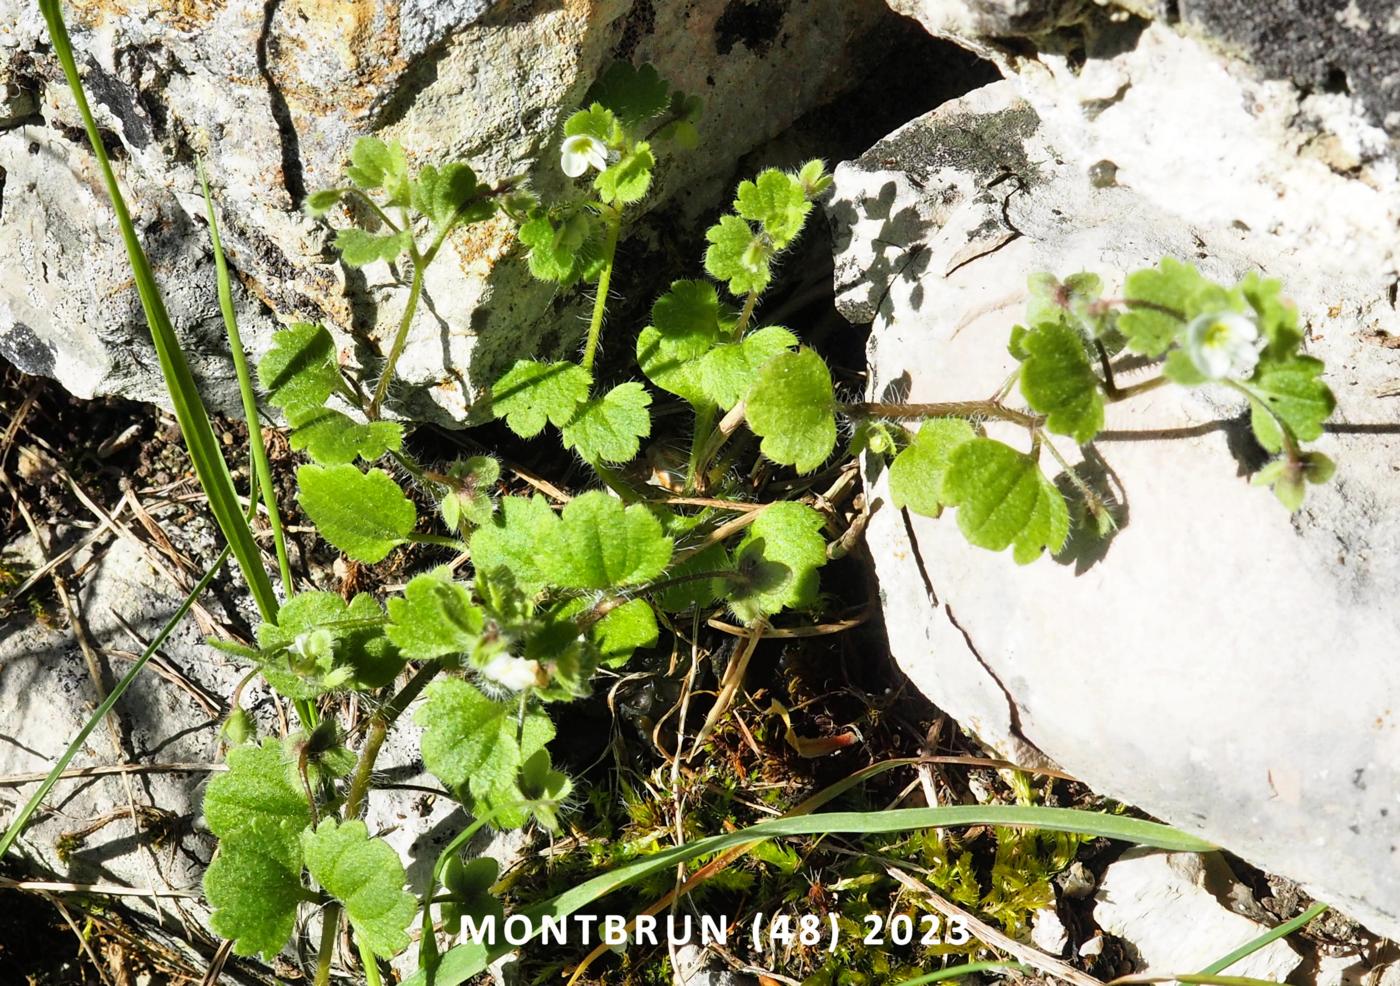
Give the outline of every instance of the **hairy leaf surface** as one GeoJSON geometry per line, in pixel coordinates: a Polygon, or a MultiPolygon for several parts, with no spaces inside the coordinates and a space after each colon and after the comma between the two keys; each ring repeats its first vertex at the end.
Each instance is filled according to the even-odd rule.
{"type": "Polygon", "coordinates": [[[976,438],[961,444],[952,453],[943,485],[945,501],[958,507],[958,525],[970,543],[996,552],[1011,546],[1017,564],[1026,564],[1038,557],[1044,549],[1059,551],[1069,532],[1068,508],[1059,490],[1045,477],[1034,459],[1000,442],[985,438],[976,438]]]}
{"type": "Polygon", "coordinates": [[[355,560],[371,564],[382,560],[393,548],[407,539],[416,522],[416,509],[389,474],[379,468],[363,473],[352,464],[330,466],[303,465],[298,470],[299,502],[322,536],[334,546],[355,560]]]}
{"type": "Polygon", "coordinates": [[[384,840],[370,837],[365,823],[357,819],[342,823],[327,817],[314,830],[308,829],[302,835],[302,845],[307,869],[319,885],[343,904],[346,914],[360,941],[377,956],[390,959],[409,945],[406,929],[417,911],[416,899],[404,890],[405,872],[397,852],[384,840]]]}
{"type": "Polygon", "coordinates": [[[805,349],[792,353],[782,353],[768,362],[760,372],[747,401],[746,418],[751,430],[762,438],[761,449],[764,455],[778,463],[795,467],[801,473],[811,472],[824,463],[834,449],[836,440],[835,402],[830,373],[821,357],[811,350],[805,349]]]}
{"type": "Polygon", "coordinates": [[[925,422],[908,446],[901,450],[891,464],[888,483],[892,500],[897,507],[906,507],[924,516],[937,517],[946,503],[943,488],[951,454],[958,446],[976,437],[974,429],[968,421],[956,418],[936,418],[925,422]]]}

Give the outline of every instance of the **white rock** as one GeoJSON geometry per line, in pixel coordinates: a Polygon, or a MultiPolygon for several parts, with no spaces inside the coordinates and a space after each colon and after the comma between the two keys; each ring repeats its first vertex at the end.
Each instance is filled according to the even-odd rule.
{"type": "Polygon", "coordinates": [[[1056,909],[1050,907],[1037,910],[1032,917],[1031,940],[1037,947],[1051,955],[1060,956],[1068,943],[1068,933],[1056,909]]]}
{"type": "MultiPolygon", "coordinates": [[[[1198,971],[1213,961],[1264,933],[1269,928],[1229,910],[1220,902],[1233,878],[1217,856],[1178,853],[1167,854],[1132,850],[1107,868],[1095,901],[1094,918],[1102,929],[1131,943],[1141,960],[1136,972],[1147,975],[1172,975],[1198,971]]],[[[1301,958],[1286,942],[1276,941],[1231,966],[1227,974],[1281,982],[1300,964],[1301,958]]]]}
{"type": "MultiPolygon", "coordinates": [[[[1400,333],[1394,298],[1399,219],[1395,164],[1374,142],[1359,170],[1342,175],[1300,150],[1334,131],[1302,110],[1290,85],[1256,81],[1240,67],[1155,24],[1105,66],[1077,75],[1051,54],[1028,66],[1022,79],[993,84],[913,122],[838,170],[834,218],[838,302],[852,320],[875,320],[869,346],[871,396],[906,392],[912,401],[979,399],[996,392],[1013,366],[1005,340],[1024,307],[1026,276],[1036,270],[1101,272],[1112,297],[1125,273],[1169,255],[1195,262],[1209,275],[1231,279],[1253,267],[1284,280],[1309,330],[1308,348],[1326,360],[1339,403],[1335,426],[1316,446],[1339,461],[1339,477],[1292,517],[1247,480],[1238,457],[1253,455],[1239,404],[1213,391],[1163,390],[1109,410],[1108,432],[1089,452],[1109,467],[1126,496],[1127,522],[1103,552],[1076,540],[1063,563],[1044,559],[1027,567],[966,544],[952,519],[904,518],[889,506],[884,477],[873,477],[870,534],[894,655],[918,688],[982,740],[1017,761],[1059,763],[1092,787],[1226,846],[1266,870],[1287,875],[1380,933],[1400,935],[1400,665],[1395,661],[1400,577],[1400,351],[1384,343],[1400,333]],[[1108,105],[1081,102],[1105,91],[1095,77],[1128,79],[1108,105]],[[1117,182],[1097,188],[1089,174],[1101,160],[1117,163],[1117,182]]],[[[1025,435],[991,429],[1013,443],[1025,435]]],[[[1372,133],[1353,119],[1348,132],[1372,133]]]]}
{"type": "MultiPolygon", "coordinates": [[[[557,143],[560,125],[612,57],[654,61],[678,87],[704,98],[706,142],[660,168],[658,202],[681,190],[692,218],[727,196],[733,162],[851,84],[859,39],[890,15],[878,0],[775,0],[755,19],[726,0],[681,4],[603,0],[501,4],[483,0],[399,0],[370,4],[235,1],[213,4],[139,0],[67,6],[69,28],[99,124],[119,148],[114,163],[165,289],[171,316],[212,401],[237,404],[217,307],[193,156],[204,157],[219,204],[246,344],[263,352],[276,320],[324,320],[354,365],[380,358],[407,296],[384,265],[348,272],[333,260],[326,227],[300,213],[305,192],[337,184],[354,138],[370,132],[401,141],[416,165],[463,157],[491,184],[522,172],[546,196],[562,188],[557,143]]],[[[26,371],[55,376],[73,392],[159,399],[164,393],[115,222],[73,103],[32,0],[0,0],[0,353],[26,371]]],[[[404,384],[394,396],[418,415],[460,422],[477,392],[524,352],[571,343],[572,313],[555,310],[555,290],[528,277],[510,222],[501,218],[456,234],[426,278],[426,303],[398,368],[404,384]]]]}
{"type": "Polygon", "coordinates": [[[1332,955],[1322,954],[1317,957],[1311,980],[1313,986],[1361,986],[1369,969],[1369,965],[1362,957],[1355,954],[1332,955]]]}
{"type": "Polygon", "coordinates": [[[678,946],[675,950],[676,967],[673,977],[673,986],[754,986],[755,981],[752,977],[736,973],[730,970],[710,952],[700,945],[692,943],[678,946]]]}

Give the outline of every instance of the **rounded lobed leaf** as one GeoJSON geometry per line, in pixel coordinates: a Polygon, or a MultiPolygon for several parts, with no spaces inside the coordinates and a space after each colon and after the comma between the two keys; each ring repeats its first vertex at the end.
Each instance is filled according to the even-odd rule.
{"type": "Polygon", "coordinates": [[[418,910],[415,898],[404,890],[405,871],[396,851],[384,840],[370,837],[365,823],[359,819],[342,823],[327,817],[314,829],[305,830],[301,838],[307,868],[313,878],[332,896],[341,901],[359,940],[374,954],[389,959],[406,948],[410,940],[405,930],[418,910]]]}
{"type": "Polygon", "coordinates": [[[561,428],[573,418],[582,404],[587,400],[592,381],[590,373],[576,364],[565,361],[546,363],[530,360],[519,360],[492,387],[491,408],[496,417],[505,419],[508,427],[520,437],[527,438],[537,435],[548,422],[561,428]]]}
{"type": "Polygon", "coordinates": [[[1020,344],[1026,354],[1020,372],[1020,384],[1023,395],[1030,407],[1046,416],[1046,426],[1051,432],[1070,436],[1081,445],[1090,442],[1104,426],[1104,402],[1100,380],[1091,363],[1081,334],[1062,320],[1038,323],[1020,338],[1020,344]]]}
{"type": "Polygon", "coordinates": [[[968,421],[955,418],[939,418],[926,421],[907,447],[900,451],[891,464],[888,482],[892,501],[898,506],[926,516],[937,517],[946,503],[943,488],[951,454],[958,446],[975,438],[975,431],[968,421]]]}
{"type": "Polygon", "coordinates": [[[822,533],[825,522],[820,513],[807,505],[781,500],[766,507],[749,527],[735,554],[736,584],[729,596],[730,606],[739,618],[748,623],[788,608],[803,608],[816,604],[819,570],[827,561],[826,543],[822,533]]]}
{"type": "Polygon", "coordinates": [[[835,446],[836,434],[834,390],[826,364],[813,350],[804,349],[794,353],[783,353],[770,360],[761,370],[747,399],[746,419],[751,430],[762,438],[761,449],[764,455],[778,463],[792,466],[802,473],[811,472],[825,462],[835,446]]]}
{"type": "Polygon", "coordinates": [[[1069,531],[1069,512],[1061,492],[1045,477],[1034,459],[994,439],[976,438],[961,444],[952,452],[943,484],[943,496],[948,504],[958,506],[958,526],[971,544],[996,551],[1011,547],[1017,564],[1025,564],[1037,558],[1045,548],[1055,553],[1063,546],[1069,531]]]}

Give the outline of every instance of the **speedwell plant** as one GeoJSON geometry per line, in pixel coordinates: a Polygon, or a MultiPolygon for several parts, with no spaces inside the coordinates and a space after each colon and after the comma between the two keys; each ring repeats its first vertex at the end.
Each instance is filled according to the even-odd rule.
{"type": "MultiPolygon", "coordinates": [[[[1318,437],[1334,403],[1277,283],[1254,277],[1221,286],[1174,259],[1129,275],[1121,298],[1103,298],[1097,275],[1033,276],[1027,318],[1008,341],[1019,368],[997,396],[920,405],[840,401],[825,360],[790,328],[763,323],[758,304],[832,179],[818,160],[790,172],[771,168],[740,184],[730,210],[705,232],[704,276],[673,282],[633,340],[640,378],[605,387],[595,369],[619,238],[631,211],[650,194],[659,158],[696,145],[700,101],[670,88],[651,66],[612,65],[563,127],[557,166],[573,182],[564,198],[542,202],[517,180],[489,186],[464,161],[413,168],[402,147],[368,136],[354,144],[342,185],[310,195],[307,210],[337,222],[336,247],[349,267],[385,260],[407,274],[407,306],[375,375],[348,376],[326,328],[299,323],[279,331],[256,369],[263,402],[280,410],[306,463],[297,469],[298,502],[321,536],[349,559],[375,564],[406,543],[445,545],[470,557],[470,569],[421,571],[388,596],[293,590],[283,562],[284,599],[273,593],[99,138],[55,0],[41,3],[126,235],[138,286],[199,477],[263,613],[253,646],[223,646],[298,708],[301,729],[286,737],[260,736],[236,702],[226,730],[229,769],[209,783],[203,811],[219,845],[204,882],[214,928],[240,954],[281,952],[307,908],[321,907],[323,931],[314,977],[326,983],[342,918],[349,923],[369,983],[380,982],[379,963],[420,942],[417,982],[451,986],[479,972],[509,946],[470,942],[439,955],[439,936],[472,917],[502,913],[494,861],[463,859],[462,847],[481,826],[558,828],[572,782],[551,760],[552,705],[587,695],[598,667],[618,667],[660,638],[661,616],[725,607],[757,637],[776,613],[817,607],[820,569],[840,549],[813,499],[758,498],[737,471],[746,429],[768,461],[807,475],[861,454],[888,460],[895,503],[933,517],[950,508],[968,541],[1027,563],[1064,546],[1072,521],[1063,486],[1080,498],[1088,525],[1107,534],[1114,512],[1054,447],[1056,437],[1086,445],[1102,430],[1105,406],[1165,385],[1229,387],[1249,398],[1256,439],[1278,457],[1256,477],[1296,510],[1306,482],[1325,482],[1332,463],[1302,444],[1318,437]],[[405,422],[384,416],[397,362],[413,326],[426,271],[455,232],[501,213],[513,220],[535,277],[595,293],[592,314],[578,360],[519,360],[483,396],[485,412],[525,439],[549,432],[596,475],[596,486],[558,506],[541,496],[498,496],[501,462],[488,454],[428,465],[405,450],[405,422]],[[405,713],[422,726],[421,760],[474,819],[442,852],[427,884],[410,893],[400,856],[362,820],[384,738],[405,713]],[[684,463],[665,483],[639,483],[634,464],[653,432],[653,403],[680,401],[689,434],[684,463]],[[1111,368],[1119,353],[1160,364],[1159,376],[1120,387],[1111,368]],[[366,694],[375,711],[352,730],[335,719],[335,694],[366,694]],[[1024,448],[985,435],[989,419],[1024,427],[1024,448]],[[421,514],[404,483],[427,495],[436,509],[421,514]]],[[[1151,822],[1057,809],[976,806],[790,818],[664,850],[523,911],[532,918],[563,916],[628,883],[703,855],[773,837],[819,831],[871,832],[953,824],[1011,824],[1099,834],[1182,850],[1210,847],[1151,822]]],[[[225,276],[220,292],[241,367],[225,276]]],[[[250,427],[256,427],[257,395],[245,379],[250,427]]]]}

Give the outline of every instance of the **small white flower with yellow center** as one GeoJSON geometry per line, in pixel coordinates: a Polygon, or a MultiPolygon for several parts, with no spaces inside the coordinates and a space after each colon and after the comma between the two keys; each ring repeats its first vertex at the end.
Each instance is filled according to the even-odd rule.
{"type": "Polygon", "coordinates": [[[483,677],[513,691],[521,691],[528,687],[539,684],[541,668],[538,662],[506,654],[501,654],[492,658],[480,671],[483,677]]]}
{"type": "Polygon", "coordinates": [[[1229,379],[1246,380],[1252,375],[1258,362],[1262,342],[1257,322],[1251,315],[1235,312],[1216,312],[1199,316],[1189,323],[1185,331],[1185,349],[1195,367],[1206,377],[1213,380],[1229,379]]]}
{"type": "Polygon", "coordinates": [[[608,166],[608,151],[603,142],[594,136],[587,134],[578,134],[564,138],[561,148],[561,167],[565,174],[572,178],[580,178],[590,167],[601,172],[608,166]]]}

